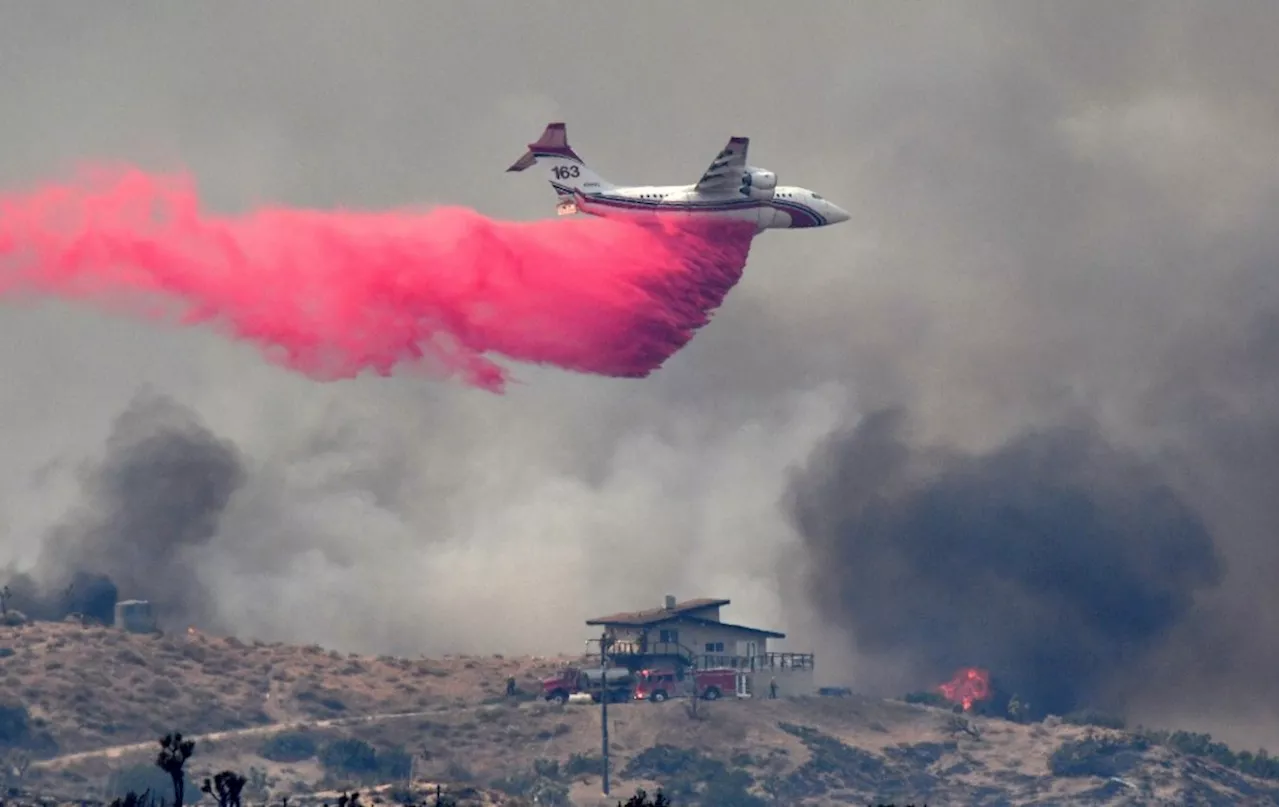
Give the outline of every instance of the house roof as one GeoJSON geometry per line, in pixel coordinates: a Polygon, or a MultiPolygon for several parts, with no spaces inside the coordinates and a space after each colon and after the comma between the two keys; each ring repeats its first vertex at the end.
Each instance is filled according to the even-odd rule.
{"type": "Polygon", "coordinates": [[[691,613],[704,608],[728,605],[730,601],[725,599],[700,598],[678,603],[671,609],[658,608],[641,611],[620,613],[587,620],[586,624],[594,626],[635,627],[649,627],[671,622],[678,621],[745,632],[780,639],[785,638],[785,634],[776,632],[708,619],[691,615],[691,613]]]}
{"type": "Polygon", "coordinates": [[[717,627],[765,636],[770,638],[785,639],[785,634],[777,632],[713,620],[696,617],[682,616],[675,618],[681,621],[693,623],[708,626],[717,627]]]}
{"type": "Polygon", "coordinates": [[[726,599],[700,598],[677,603],[670,609],[662,607],[640,611],[618,613],[587,620],[586,625],[621,626],[629,626],[642,627],[670,620],[692,611],[704,608],[728,605],[730,601],[726,599]]]}

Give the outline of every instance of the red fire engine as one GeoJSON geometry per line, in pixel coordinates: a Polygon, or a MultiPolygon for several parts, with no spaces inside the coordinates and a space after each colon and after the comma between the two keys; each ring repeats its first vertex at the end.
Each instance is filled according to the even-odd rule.
{"type": "Polygon", "coordinates": [[[571,666],[562,669],[555,675],[542,680],[543,692],[546,700],[561,704],[566,703],[571,695],[579,693],[588,693],[593,701],[598,703],[604,690],[611,702],[623,702],[630,700],[631,688],[634,680],[630,672],[624,668],[615,668],[603,671],[599,668],[584,669],[571,666]]]}
{"type": "Polygon", "coordinates": [[[736,690],[738,671],[732,668],[714,668],[687,672],[668,667],[641,670],[637,675],[634,693],[635,699],[661,702],[673,697],[686,697],[696,691],[698,697],[707,700],[716,700],[727,693],[732,695],[736,690]]]}

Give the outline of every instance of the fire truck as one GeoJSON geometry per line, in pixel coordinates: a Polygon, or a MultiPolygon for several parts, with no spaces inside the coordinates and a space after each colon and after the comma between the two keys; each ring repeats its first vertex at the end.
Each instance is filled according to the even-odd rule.
{"type": "Polygon", "coordinates": [[[589,694],[593,702],[600,703],[602,692],[607,693],[610,703],[630,701],[635,680],[631,672],[624,668],[612,668],[605,670],[598,668],[581,668],[570,666],[562,669],[555,675],[541,680],[545,699],[552,702],[562,704],[566,703],[571,695],[582,693],[589,694]]]}
{"type": "Polygon", "coordinates": [[[634,694],[635,699],[661,702],[674,697],[687,697],[695,692],[700,699],[715,700],[727,693],[732,694],[737,691],[738,671],[732,668],[716,668],[688,671],[667,667],[640,670],[637,676],[634,694]]]}

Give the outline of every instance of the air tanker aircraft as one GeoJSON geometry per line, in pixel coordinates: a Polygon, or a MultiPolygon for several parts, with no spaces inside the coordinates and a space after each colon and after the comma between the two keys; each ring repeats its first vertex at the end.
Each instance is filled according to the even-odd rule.
{"type": "Polygon", "coordinates": [[[549,123],[541,136],[508,171],[521,171],[539,164],[547,166],[550,182],[558,197],[557,213],[564,216],[580,212],[605,217],[662,214],[709,216],[752,222],[758,234],[767,229],[794,229],[826,226],[850,220],[849,213],[806,188],[778,185],[775,173],[746,164],[749,138],[732,136],[696,184],[663,186],[615,186],[587,166],[568,144],[565,123],[549,123]]]}

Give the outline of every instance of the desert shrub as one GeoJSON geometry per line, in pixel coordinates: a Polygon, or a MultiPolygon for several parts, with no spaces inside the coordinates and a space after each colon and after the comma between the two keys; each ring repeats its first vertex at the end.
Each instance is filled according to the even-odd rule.
{"type": "Polygon", "coordinates": [[[295,697],[298,701],[306,703],[313,703],[332,711],[344,711],[346,707],[345,703],[340,699],[322,690],[302,690],[295,692],[295,697]]]}
{"type": "MultiPolygon", "coordinates": [[[[784,803],[820,796],[832,789],[841,789],[906,796],[901,792],[905,785],[901,769],[896,765],[892,768],[879,756],[842,742],[813,728],[780,722],[778,727],[801,740],[809,752],[809,759],[802,765],[786,774],[770,776],[765,783],[765,788],[775,800],[784,803]]],[[[927,774],[917,772],[911,779],[911,789],[925,792],[934,784],[927,774]]]]}
{"type": "Polygon", "coordinates": [[[1261,749],[1255,754],[1248,752],[1235,752],[1223,743],[1214,741],[1210,734],[1181,731],[1168,732],[1147,730],[1138,733],[1142,739],[1153,744],[1160,745],[1183,754],[1205,758],[1252,776],[1274,780],[1280,778],[1280,761],[1277,757],[1268,755],[1265,749],[1261,749]]]}
{"type": "Polygon", "coordinates": [[[377,751],[373,746],[362,740],[354,738],[345,738],[330,742],[323,749],[320,755],[320,763],[326,771],[336,774],[361,776],[377,773],[377,751]]]}
{"type": "Polygon", "coordinates": [[[923,742],[912,744],[900,743],[893,747],[887,747],[883,749],[887,758],[922,769],[927,767],[940,760],[947,754],[957,749],[957,743],[953,741],[944,743],[934,742],[923,742]]]}
{"type": "Polygon", "coordinates": [[[252,765],[246,774],[245,794],[256,801],[264,801],[268,798],[270,787],[276,779],[269,777],[266,771],[252,765]]]}
{"type": "Polygon", "coordinates": [[[1123,718],[1090,709],[1086,709],[1073,712],[1062,717],[1063,722],[1074,725],[1089,726],[1119,730],[1123,730],[1126,726],[1123,718]]]}
{"type": "Polygon", "coordinates": [[[919,691],[906,694],[902,699],[907,703],[946,708],[951,705],[940,693],[927,691],[919,691]]]}
{"type": "Polygon", "coordinates": [[[377,755],[377,762],[379,777],[383,779],[405,779],[410,775],[412,767],[412,756],[401,747],[382,749],[377,755]]]}
{"type": "Polygon", "coordinates": [[[505,717],[505,711],[500,707],[505,699],[500,697],[492,699],[488,705],[482,705],[474,711],[475,720],[486,723],[495,722],[505,717]]]}
{"type": "Polygon", "coordinates": [[[491,780],[489,786],[493,789],[509,795],[518,797],[525,796],[536,780],[535,776],[528,772],[520,772],[491,780]]]}
{"type": "Polygon", "coordinates": [[[1140,762],[1143,754],[1151,745],[1146,739],[1139,737],[1120,738],[1088,736],[1080,740],[1064,742],[1050,757],[1049,766],[1051,773],[1056,776],[1071,777],[1095,776],[1104,777],[1121,776],[1140,762]]]}
{"type": "Polygon", "coordinates": [[[652,798],[644,789],[637,789],[634,795],[628,799],[626,803],[619,802],[619,807],[671,807],[671,804],[660,788],[652,798]]]}
{"type": "Polygon", "coordinates": [[[469,782],[474,781],[474,775],[471,770],[461,763],[455,760],[450,762],[444,773],[446,780],[458,782],[469,782]]]}
{"type": "Polygon", "coordinates": [[[326,773],[338,778],[351,778],[362,781],[373,779],[389,780],[406,778],[410,774],[412,758],[402,747],[379,750],[365,741],[353,737],[333,741],[326,745],[319,754],[320,762],[326,773]]]}
{"type": "Polygon", "coordinates": [[[164,700],[169,700],[177,698],[181,693],[177,686],[168,680],[163,678],[157,678],[150,684],[150,694],[156,698],[164,700]]]}
{"type": "Polygon", "coordinates": [[[603,758],[598,755],[588,755],[573,753],[562,767],[564,774],[573,777],[585,775],[603,775],[603,758]]]}
{"type": "Polygon", "coordinates": [[[749,792],[748,788],[752,782],[750,775],[742,771],[731,771],[725,776],[708,781],[698,801],[704,805],[718,807],[766,807],[769,803],[763,798],[749,792]]]}
{"type": "Polygon", "coordinates": [[[20,745],[28,741],[31,731],[29,712],[25,707],[19,704],[6,704],[0,703],[0,745],[20,745]]]}
{"type": "MultiPolygon", "coordinates": [[[[158,802],[162,800],[166,803],[173,803],[173,788],[170,776],[153,764],[140,763],[121,769],[110,778],[108,786],[110,798],[125,797],[130,791],[139,794],[149,790],[152,797],[158,802]]],[[[185,789],[186,801],[190,802],[198,798],[198,787],[188,785],[185,789]]],[[[184,771],[184,780],[186,784],[191,785],[184,771]]]]}
{"type": "MultiPolygon", "coordinates": [[[[490,695],[483,700],[481,704],[515,703],[514,704],[531,702],[541,700],[542,696],[540,691],[527,690],[517,686],[509,696],[503,687],[501,694],[490,695]]],[[[481,684],[482,689],[487,692],[495,688],[492,682],[486,681],[481,684]]]]}
{"type": "Polygon", "coordinates": [[[0,615],[0,624],[13,627],[19,626],[28,622],[28,617],[24,612],[13,609],[9,609],[2,615],[0,615]]]}
{"type": "Polygon", "coordinates": [[[259,749],[259,755],[267,759],[278,762],[287,763],[298,762],[316,756],[320,746],[310,732],[300,731],[281,733],[267,739],[259,749]]]}
{"type": "Polygon", "coordinates": [[[569,803],[569,789],[557,760],[538,759],[532,763],[532,770],[502,777],[491,782],[491,787],[512,796],[526,799],[535,804],[553,807],[567,807],[569,803]]]}
{"type": "Polygon", "coordinates": [[[721,761],[704,755],[698,751],[661,744],[647,749],[632,759],[621,773],[626,777],[652,780],[661,783],[663,792],[677,797],[686,804],[698,804],[717,807],[762,807],[765,803],[747,790],[755,781],[747,771],[729,768],[721,761]]]}
{"type": "Polygon", "coordinates": [[[569,787],[563,783],[546,779],[538,779],[530,788],[527,795],[536,805],[547,805],[551,807],[568,807],[571,803],[569,799],[569,787]]]}
{"type": "Polygon", "coordinates": [[[116,659],[121,662],[142,667],[147,666],[147,661],[141,654],[129,647],[125,647],[116,652],[116,659]]]}
{"type": "Polygon", "coordinates": [[[156,794],[146,791],[140,794],[129,790],[125,795],[113,799],[110,803],[109,807],[163,807],[164,803],[163,798],[156,794]]]}
{"type": "Polygon", "coordinates": [[[708,758],[698,751],[664,744],[659,744],[646,749],[631,759],[623,771],[623,775],[632,778],[641,778],[661,781],[672,778],[702,778],[711,773],[716,761],[708,758]]]}

